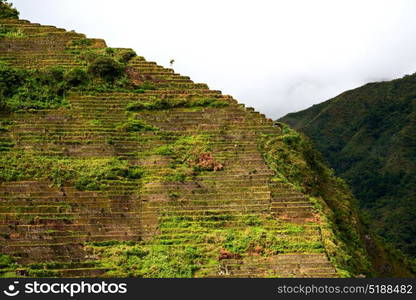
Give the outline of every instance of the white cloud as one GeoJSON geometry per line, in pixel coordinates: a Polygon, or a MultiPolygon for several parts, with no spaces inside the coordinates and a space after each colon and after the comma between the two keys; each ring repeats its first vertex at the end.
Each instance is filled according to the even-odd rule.
{"type": "Polygon", "coordinates": [[[279,117],[289,112],[306,108],[315,103],[321,102],[347,89],[353,88],[372,80],[393,78],[416,72],[416,1],[412,0],[276,0],[272,1],[262,0],[251,1],[223,0],[200,1],[188,0],[165,1],[109,0],[13,0],[14,5],[21,11],[21,17],[44,24],[51,24],[85,33],[90,37],[104,38],[111,47],[130,47],[147,58],[169,67],[169,59],[174,58],[176,71],[189,76],[195,81],[208,83],[211,88],[218,89],[259,110],[274,118],[279,117]]]}

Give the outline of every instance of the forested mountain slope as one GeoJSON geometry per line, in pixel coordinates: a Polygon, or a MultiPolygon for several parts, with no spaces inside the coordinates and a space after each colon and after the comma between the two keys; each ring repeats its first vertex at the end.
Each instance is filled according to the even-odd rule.
{"type": "Polygon", "coordinates": [[[332,99],[300,112],[288,114],[280,120],[303,132],[310,138],[339,176],[345,179],[351,186],[355,195],[358,199],[361,207],[370,217],[371,226],[396,247],[413,257],[416,257],[416,102],[416,73],[393,81],[372,83],[344,93],[332,99]]]}

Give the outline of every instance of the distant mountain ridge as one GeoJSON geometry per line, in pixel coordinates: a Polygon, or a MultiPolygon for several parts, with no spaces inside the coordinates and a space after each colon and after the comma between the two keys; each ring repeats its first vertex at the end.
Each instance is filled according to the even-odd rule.
{"type": "Polygon", "coordinates": [[[389,241],[412,257],[416,257],[416,177],[416,73],[396,80],[384,82],[370,83],[356,89],[345,92],[334,98],[299,112],[289,114],[279,120],[301,131],[310,137],[329,163],[335,170],[337,174],[343,178],[352,186],[354,194],[359,200],[361,208],[368,213],[372,220],[375,229],[389,241]]]}

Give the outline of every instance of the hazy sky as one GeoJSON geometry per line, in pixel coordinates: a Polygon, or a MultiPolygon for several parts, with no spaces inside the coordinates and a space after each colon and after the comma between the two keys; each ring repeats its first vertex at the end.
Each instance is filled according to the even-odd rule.
{"type": "Polygon", "coordinates": [[[257,0],[253,1],[235,0],[146,0],[11,0],[21,12],[21,18],[44,24],[56,26],[86,34],[90,37],[105,38],[109,47],[129,47],[135,49],[137,53],[164,66],[169,66],[170,59],[175,59],[174,69],[179,73],[190,76],[194,81],[207,83],[212,89],[218,89],[233,96],[241,102],[253,107],[271,117],[276,118],[326,100],[348,89],[354,88],[371,81],[391,79],[416,72],[416,0],[257,0]]]}

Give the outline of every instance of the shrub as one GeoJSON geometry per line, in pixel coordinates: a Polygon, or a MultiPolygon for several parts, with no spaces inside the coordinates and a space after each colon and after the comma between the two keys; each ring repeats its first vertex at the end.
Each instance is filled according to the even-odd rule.
{"type": "Polygon", "coordinates": [[[126,108],[127,111],[138,111],[143,110],[147,108],[147,102],[134,102],[130,103],[129,103],[126,108]]]}
{"type": "Polygon", "coordinates": [[[155,154],[160,155],[164,155],[168,156],[169,155],[173,155],[174,153],[173,151],[173,147],[166,145],[162,145],[164,146],[161,146],[155,150],[155,154]]]}
{"type": "Polygon", "coordinates": [[[0,26],[0,38],[6,37],[11,38],[20,38],[25,37],[24,33],[21,30],[14,27],[6,26],[0,26]]]}
{"type": "Polygon", "coordinates": [[[12,96],[15,92],[19,86],[21,86],[25,82],[28,75],[28,71],[9,67],[4,65],[0,65],[0,99],[12,96]]]}
{"type": "Polygon", "coordinates": [[[136,52],[134,50],[130,49],[124,49],[126,50],[122,50],[117,54],[117,58],[119,62],[123,63],[127,63],[133,58],[137,56],[136,52]]]}
{"type": "Polygon", "coordinates": [[[90,39],[84,38],[82,39],[77,39],[72,41],[72,46],[81,47],[85,47],[90,46],[92,45],[92,41],[90,39]]]}
{"type": "Polygon", "coordinates": [[[0,102],[1,109],[11,111],[31,109],[36,109],[55,108],[66,105],[63,96],[65,88],[65,84],[62,79],[63,77],[63,70],[59,68],[54,68],[47,70],[26,70],[4,66],[0,66],[0,98],[3,98],[0,102]]]}
{"type": "Polygon", "coordinates": [[[57,66],[49,69],[47,69],[43,72],[39,72],[38,75],[43,82],[45,83],[49,83],[51,82],[56,84],[57,83],[62,83],[64,79],[64,75],[65,71],[62,67],[57,66]]]}
{"type": "Polygon", "coordinates": [[[86,49],[88,50],[84,50],[79,54],[79,58],[84,61],[90,64],[96,60],[97,58],[102,57],[101,55],[94,51],[90,49],[86,49]]]}
{"type": "Polygon", "coordinates": [[[116,51],[112,48],[109,47],[105,49],[105,52],[106,54],[111,56],[114,55],[115,52],[116,51]]]}
{"type": "Polygon", "coordinates": [[[75,182],[75,188],[81,191],[90,190],[99,190],[101,189],[101,185],[98,183],[96,178],[87,177],[81,176],[75,182]]]}
{"type": "Polygon", "coordinates": [[[244,223],[249,226],[260,226],[262,224],[260,218],[256,215],[247,215],[243,217],[243,219],[244,223]]]}
{"type": "Polygon", "coordinates": [[[84,70],[80,68],[75,68],[70,70],[66,73],[64,78],[67,83],[71,86],[75,86],[73,87],[84,85],[88,83],[89,79],[88,75],[85,70],[84,70]]]}
{"type": "Polygon", "coordinates": [[[100,78],[108,82],[113,83],[117,79],[121,77],[124,73],[124,66],[110,57],[99,56],[89,65],[88,69],[88,73],[95,77],[100,78]]]}
{"type": "Polygon", "coordinates": [[[0,268],[3,269],[10,268],[13,264],[14,262],[10,256],[6,255],[0,255],[0,268]]]}
{"type": "Polygon", "coordinates": [[[166,181],[169,182],[185,182],[188,176],[182,169],[174,169],[170,173],[166,175],[166,181]]]}
{"type": "Polygon", "coordinates": [[[123,123],[118,126],[117,127],[116,129],[120,131],[133,132],[150,131],[154,131],[159,129],[148,124],[141,120],[137,120],[131,119],[127,122],[123,123]]]}
{"type": "Polygon", "coordinates": [[[215,100],[217,101],[213,101],[207,105],[210,107],[219,108],[225,107],[229,105],[227,102],[223,101],[215,100]]]}
{"type": "Polygon", "coordinates": [[[143,90],[156,90],[156,87],[154,83],[150,82],[145,82],[139,87],[143,90]]]}
{"type": "Polygon", "coordinates": [[[6,0],[0,0],[0,19],[5,18],[18,19],[19,17],[19,12],[14,8],[13,8],[11,3],[7,3],[9,2],[6,0]]]}
{"type": "Polygon", "coordinates": [[[106,186],[103,182],[103,180],[118,180],[122,178],[133,179],[133,180],[142,178],[145,172],[142,168],[137,166],[133,166],[129,167],[125,162],[118,160],[113,160],[106,164],[89,172],[85,172],[82,174],[80,174],[75,182],[75,187],[79,190],[102,190],[106,188],[106,186]]]}
{"type": "Polygon", "coordinates": [[[144,173],[145,173],[143,169],[139,167],[130,167],[128,170],[127,174],[127,178],[132,179],[139,179],[143,177],[144,173]]]}

